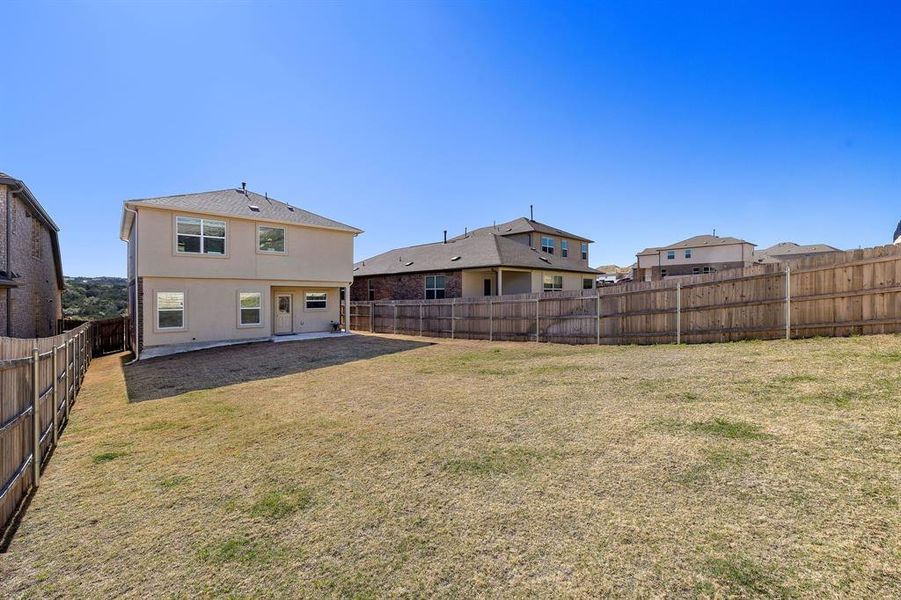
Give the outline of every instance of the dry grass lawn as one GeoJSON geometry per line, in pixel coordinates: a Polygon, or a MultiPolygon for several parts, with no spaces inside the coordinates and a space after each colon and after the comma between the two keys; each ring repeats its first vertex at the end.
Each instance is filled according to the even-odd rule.
{"type": "Polygon", "coordinates": [[[119,356],[94,360],[73,419],[8,553],[0,557],[0,596],[52,597],[175,596],[656,596],[899,597],[901,585],[901,336],[658,347],[588,347],[459,341],[416,344],[389,336],[360,337],[277,345],[283,364],[264,377],[258,365],[273,345],[216,351],[141,366],[128,375],[146,388],[147,401],[129,404],[119,356]]]}

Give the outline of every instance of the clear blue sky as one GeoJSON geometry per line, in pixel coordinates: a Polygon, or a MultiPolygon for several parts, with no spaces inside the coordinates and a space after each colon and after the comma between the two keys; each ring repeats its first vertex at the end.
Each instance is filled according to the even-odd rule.
{"type": "Polygon", "coordinates": [[[594,238],[591,263],[631,264],[635,251],[713,230],[765,246],[780,241],[823,242],[846,248],[888,243],[901,211],[901,4],[716,2],[702,4],[414,3],[67,3],[5,2],[0,7],[3,22],[0,169],[26,181],[60,226],[65,273],[72,275],[123,275],[125,247],[117,238],[123,199],[225,188],[247,181],[250,188],[365,229],[355,245],[358,259],[398,246],[439,240],[443,229],[453,232],[525,215],[534,203],[536,219],[594,238]]]}

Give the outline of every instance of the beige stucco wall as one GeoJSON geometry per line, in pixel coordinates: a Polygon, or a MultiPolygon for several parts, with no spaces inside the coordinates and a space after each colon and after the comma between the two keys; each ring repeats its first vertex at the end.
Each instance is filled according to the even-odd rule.
{"type": "Polygon", "coordinates": [[[144,326],[143,341],[145,347],[184,343],[268,338],[272,335],[273,312],[273,298],[280,292],[292,294],[294,333],[330,330],[330,320],[339,321],[339,288],[288,286],[276,286],[262,281],[231,279],[162,278],[146,276],[143,280],[143,304],[142,309],[144,326]],[[156,316],[156,292],[183,292],[185,296],[185,310],[184,327],[179,330],[158,330],[156,316]],[[239,326],[238,297],[239,292],[260,292],[262,296],[261,324],[257,326],[239,326]],[[306,310],[303,300],[305,291],[327,291],[328,301],[327,310],[306,310]]]}
{"type": "Polygon", "coordinates": [[[665,268],[670,265],[702,264],[751,261],[754,246],[750,244],[730,244],[730,245],[703,247],[692,247],[692,258],[684,258],[685,248],[675,250],[675,259],[667,259],[667,250],[661,250],[659,254],[637,256],[639,268],[650,268],[659,266],[665,268]]]}
{"type": "Polygon", "coordinates": [[[464,270],[462,273],[462,297],[484,297],[484,279],[491,279],[491,295],[497,295],[497,284],[496,273],[491,270],[464,270]]]}
{"type": "Polygon", "coordinates": [[[237,218],[212,217],[196,214],[139,207],[138,228],[139,250],[138,263],[139,277],[229,278],[318,282],[347,285],[352,282],[353,252],[354,233],[323,229],[261,222],[237,218]],[[226,221],[226,255],[219,256],[176,253],[175,219],[177,215],[216,219],[226,221]],[[265,254],[257,251],[257,223],[286,228],[286,254],[265,254]]]}

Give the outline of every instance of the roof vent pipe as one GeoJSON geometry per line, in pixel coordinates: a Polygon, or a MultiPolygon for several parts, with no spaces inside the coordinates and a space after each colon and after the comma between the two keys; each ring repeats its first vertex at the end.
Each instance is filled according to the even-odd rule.
{"type": "Polygon", "coordinates": [[[534,215],[533,206],[534,205],[530,204],[530,221],[534,221],[534,215]]]}
{"type": "Polygon", "coordinates": [[[241,181],[242,189],[242,194],[243,192],[246,196],[246,182],[241,181]]]}
{"type": "Polygon", "coordinates": [[[447,242],[447,230],[444,230],[444,242],[442,243],[446,244],[447,242]]]}

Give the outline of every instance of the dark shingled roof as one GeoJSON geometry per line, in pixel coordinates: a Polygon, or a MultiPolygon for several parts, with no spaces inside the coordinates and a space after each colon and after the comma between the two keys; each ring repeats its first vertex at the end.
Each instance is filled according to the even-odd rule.
{"type": "Polygon", "coordinates": [[[894,241],[901,239],[901,221],[899,221],[894,234],[894,241]]]}
{"type": "Polygon", "coordinates": [[[666,246],[646,248],[637,254],[641,255],[654,254],[662,250],[672,250],[686,248],[694,248],[729,245],[736,244],[754,244],[738,238],[714,236],[709,234],[695,236],[666,246]]]}
{"type": "Polygon", "coordinates": [[[450,239],[447,243],[440,242],[395,249],[357,263],[354,267],[354,277],[361,276],[494,267],[513,267],[534,269],[597,273],[594,269],[580,264],[573,260],[537,252],[525,244],[496,234],[483,232],[479,234],[474,233],[468,236],[450,239]]]}
{"type": "Polygon", "coordinates": [[[233,216],[251,219],[258,219],[359,233],[361,230],[254,192],[230,188],[221,190],[161,197],[127,200],[126,204],[130,206],[145,206],[225,216],[233,216]]]}
{"type": "Polygon", "coordinates": [[[589,239],[524,217],[521,217],[508,222],[491,226],[476,229],[466,234],[455,237],[454,240],[461,239],[465,237],[490,233],[503,236],[508,235],[514,235],[519,233],[536,232],[584,241],[591,243],[593,241],[589,239]]]}
{"type": "Polygon", "coordinates": [[[755,259],[765,257],[797,256],[817,253],[834,252],[840,251],[839,249],[825,244],[818,244],[800,245],[793,242],[781,242],[765,249],[753,252],[755,259]]]}

